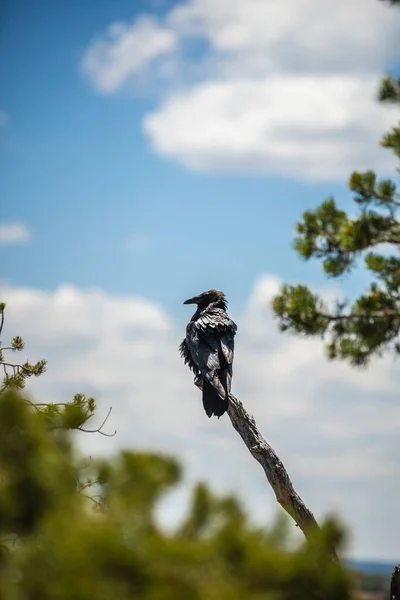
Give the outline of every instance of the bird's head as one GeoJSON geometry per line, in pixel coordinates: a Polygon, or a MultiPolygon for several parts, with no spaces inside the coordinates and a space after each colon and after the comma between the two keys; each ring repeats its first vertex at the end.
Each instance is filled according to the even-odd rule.
{"type": "Polygon", "coordinates": [[[212,289],[204,292],[185,301],[184,304],[197,304],[199,308],[204,308],[212,304],[219,306],[225,309],[227,304],[225,296],[223,292],[212,289]]]}

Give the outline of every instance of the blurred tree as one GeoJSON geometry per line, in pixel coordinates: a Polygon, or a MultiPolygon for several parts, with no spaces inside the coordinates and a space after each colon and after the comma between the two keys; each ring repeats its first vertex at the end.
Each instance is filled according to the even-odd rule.
{"type": "Polygon", "coordinates": [[[157,518],[157,507],[164,494],[180,482],[181,468],[172,457],[122,451],[114,460],[94,462],[86,466],[87,474],[95,483],[98,494],[96,503],[76,492],[76,481],[81,475],[80,464],[75,459],[69,430],[51,430],[43,413],[31,409],[20,392],[10,389],[2,394],[0,404],[0,596],[8,600],[108,600],[109,598],[151,600],[210,600],[217,597],[226,600],[310,600],[314,599],[343,600],[350,598],[350,578],[330,556],[331,544],[341,547],[344,535],[334,522],[328,520],[322,527],[322,534],[295,549],[290,549],[284,526],[278,522],[268,531],[251,524],[237,499],[233,497],[218,497],[202,483],[194,489],[191,506],[185,520],[172,532],[163,531],[157,518]]]}
{"type": "MultiPolygon", "coordinates": [[[[321,298],[304,285],[284,285],[272,302],[272,307],[282,331],[288,330],[308,336],[321,336],[328,339],[327,348],[328,357],[344,359],[355,365],[365,365],[373,354],[382,354],[386,349],[400,355],[399,333],[400,329],[400,224],[399,217],[400,199],[394,182],[389,179],[378,180],[373,170],[363,173],[355,172],[350,176],[349,187],[355,194],[354,199],[359,208],[358,216],[353,218],[337,207],[335,201],[331,198],[322,203],[316,210],[304,212],[302,221],[297,224],[298,236],[295,240],[294,247],[303,259],[321,258],[324,271],[330,277],[338,277],[351,270],[359,257],[363,256],[366,267],[374,278],[369,290],[363,294],[349,307],[347,302],[338,301],[332,309],[321,298]]],[[[400,78],[387,77],[382,81],[379,97],[382,102],[400,105],[400,78]]],[[[382,138],[381,145],[389,149],[400,159],[400,126],[395,126],[382,138]]]]}
{"type": "MultiPolygon", "coordinates": [[[[332,547],[342,545],[343,533],[334,522],[329,521],[296,550],[289,550],[286,522],[279,519],[268,531],[252,526],[236,497],[217,498],[204,483],[195,487],[189,513],[173,534],[164,532],[157,521],[156,510],[164,493],[179,483],[181,467],[173,458],[144,453],[122,452],[112,461],[83,461],[77,458],[71,443],[71,432],[75,430],[90,431],[82,427],[95,411],[95,400],[78,393],[70,402],[53,404],[34,402],[23,392],[28,378],[44,374],[46,361],[16,363],[7,358],[7,353],[22,352],[24,341],[17,335],[7,347],[0,344],[0,362],[5,372],[0,392],[0,596],[10,600],[102,600],[116,593],[120,600],[135,598],[154,600],[215,598],[288,600],[292,598],[339,600],[349,598],[350,578],[332,558],[332,547]]],[[[0,304],[0,336],[3,331],[5,304],[0,304]]]]}

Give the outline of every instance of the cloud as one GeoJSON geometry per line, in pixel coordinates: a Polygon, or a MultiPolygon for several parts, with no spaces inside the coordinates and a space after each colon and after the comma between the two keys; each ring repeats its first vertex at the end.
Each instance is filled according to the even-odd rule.
{"type": "MultiPolygon", "coordinates": [[[[66,400],[79,390],[98,398],[98,421],[114,406],[108,427],[119,431],[113,439],[81,434],[78,439],[83,452],[108,454],[122,446],[148,448],[177,454],[183,460],[189,481],[205,479],[220,491],[234,490],[243,497],[254,518],[263,521],[275,513],[276,503],[262,472],[230,425],[228,418],[208,420],[203,411],[200,394],[192,384],[192,376],[180,359],[177,350],[188,314],[183,315],[179,326],[159,303],[135,296],[118,297],[99,290],[86,290],[64,284],[52,292],[4,285],[0,297],[8,304],[4,336],[23,335],[29,359],[49,358],[48,371],[42,378],[29,383],[29,388],[36,397],[49,400],[66,400]]],[[[386,525],[396,521],[400,499],[399,485],[393,485],[400,475],[400,453],[397,436],[400,425],[398,405],[399,376],[397,367],[388,360],[375,361],[367,371],[356,371],[344,364],[326,362],[321,341],[299,339],[280,334],[267,306],[280,283],[274,276],[266,275],[257,281],[242,312],[233,316],[239,325],[233,389],[254,416],[260,429],[284,462],[298,491],[317,516],[335,509],[351,524],[354,536],[353,550],[358,555],[386,558],[400,553],[399,540],[394,528],[386,525]]],[[[188,488],[184,487],[164,505],[163,519],[169,523],[183,511],[188,488]]]]}
{"type": "Polygon", "coordinates": [[[168,26],[182,38],[202,38],[208,41],[213,55],[221,60],[228,74],[238,75],[259,73],[263,77],[267,72],[305,73],[316,72],[321,73],[378,72],[387,61],[398,55],[396,39],[399,29],[392,11],[375,0],[339,0],[333,4],[322,4],[317,0],[287,0],[284,4],[271,0],[248,0],[245,4],[240,0],[220,0],[217,4],[212,0],[189,0],[176,5],[165,18],[168,26]],[[364,26],[360,28],[360,17],[364,26]]]}
{"type": "Polygon", "coordinates": [[[94,40],[83,55],[81,66],[84,74],[88,77],[99,92],[104,93],[112,93],[119,89],[128,79],[146,69],[156,58],[172,51],[176,44],[176,38],[173,32],[159,25],[153,17],[144,16],[136,20],[133,24],[115,23],[110,26],[105,34],[94,40]]]}
{"type": "Polygon", "coordinates": [[[346,178],[350,169],[387,168],[394,163],[378,145],[382,133],[393,121],[393,114],[384,107],[377,105],[373,98],[377,88],[377,79],[358,79],[352,76],[276,76],[260,80],[238,80],[199,84],[188,91],[169,98],[144,120],[144,129],[154,150],[160,155],[171,158],[193,170],[287,175],[298,179],[323,180],[346,178]]]}
{"type": "Polygon", "coordinates": [[[144,84],[164,78],[159,106],[144,118],[144,129],[155,152],[196,170],[272,174],[312,180],[340,180],[355,168],[392,169],[393,163],[378,147],[379,138],[393,119],[391,112],[375,103],[379,75],[398,59],[398,39],[400,26],[389,6],[376,0],[342,0],[322,6],[320,0],[288,0],[284,3],[268,0],[189,0],[176,4],[157,21],[152,17],[141,17],[129,25],[113,24],[104,36],[88,47],[83,59],[83,69],[100,92],[116,92],[141,77],[144,84]]]}
{"type": "Polygon", "coordinates": [[[11,245],[24,244],[30,241],[31,237],[31,232],[29,228],[26,224],[18,222],[0,222],[0,245],[11,245]]]}
{"type": "MultiPolygon", "coordinates": [[[[235,78],[258,76],[262,78],[274,74],[347,74],[379,73],[388,61],[398,58],[397,41],[399,26],[393,16],[393,10],[375,0],[355,0],[351,3],[341,0],[322,9],[319,0],[288,0],[284,5],[271,0],[248,0],[245,5],[239,0],[189,0],[176,4],[159,19],[144,14],[131,23],[114,22],[103,35],[97,37],[88,47],[82,58],[82,67],[99,91],[113,92],[122,87],[134,76],[149,65],[156,58],[170,57],[171,52],[180,50],[180,68],[187,71],[191,64],[204,61],[208,69],[217,62],[220,76],[235,78]],[[190,52],[189,44],[201,40],[203,47],[195,52],[190,52]],[[363,28],[359,27],[360,15],[363,15],[363,28]]],[[[205,79],[210,74],[203,71],[205,79]]]]}

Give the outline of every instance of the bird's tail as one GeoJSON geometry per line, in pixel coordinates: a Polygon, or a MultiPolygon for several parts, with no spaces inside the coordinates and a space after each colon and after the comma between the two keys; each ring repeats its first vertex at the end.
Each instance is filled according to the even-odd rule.
{"type": "Polygon", "coordinates": [[[202,391],[203,405],[205,411],[208,417],[214,415],[218,417],[222,416],[227,410],[229,405],[229,397],[227,393],[222,398],[216,388],[207,381],[203,379],[203,387],[202,391]]]}

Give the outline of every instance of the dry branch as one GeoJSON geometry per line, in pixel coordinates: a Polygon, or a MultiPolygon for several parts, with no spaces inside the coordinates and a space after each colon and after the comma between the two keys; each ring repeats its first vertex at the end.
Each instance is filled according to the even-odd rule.
{"type": "MultiPolygon", "coordinates": [[[[266,441],[261,434],[256,425],[254,417],[247,412],[240,401],[230,393],[230,404],[227,412],[234,428],[238,432],[251,454],[261,465],[279,503],[292,518],[308,540],[314,532],[319,530],[318,524],[312,512],[308,509],[299,495],[295,490],[286,469],[274,450],[266,441]]],[[[195,380],[195,385],[201,389],[201,380],[195,380]]],[[[335,550],[332,548],[333,559],[338,560],[335,550]]]]}

